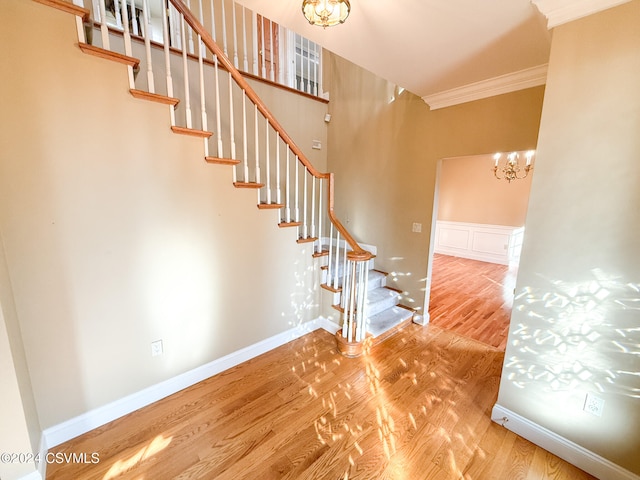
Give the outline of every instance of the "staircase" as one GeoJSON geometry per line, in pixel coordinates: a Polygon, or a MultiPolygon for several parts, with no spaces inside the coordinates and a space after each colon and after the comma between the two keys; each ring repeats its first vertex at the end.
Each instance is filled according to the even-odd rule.
{"type": "MultiPolygon", "coordinates": [[[[258,209],[279,210],[280,228],[296,228],[298,242],[313,244],[313,256],[322,263],[322,288],[330,293],[330,303],[339,313],[341,328],[336,334],[338,350],[346,356],[359,356],[364,349],[382,341],[413,320],[414,310],[400,304],[401,292],[386,286],[387,274],[374,268],[375,256],[356,241],[334,214],[334,174],[319,172],[274,117],[242,74],[228,58],[202,24],[202,6],[199,20],[182,0],[168,0],[169,9],[163,19],[163,43],[152,42],[147,28],[135,28],[142,36],[131,35],[129,22],[124,22],[120,30],[92,20],[89,9],[60,0],[34,0],[75,15],[80,50],[85,53],[123,64],[127,70],[131,95],[139,99],[167,105],[173,133],[202,139],[204,157],[207,162],[232,168],[233,184],[236,188],[255,190],[258,209]],[[184,48],[176,48],[175,37],[184,48]]],[[[120,18],[127,18],[128,8],[135,9],[134,0],[120,0],[120,18]]],[[[144,0],[142,15],[144,25],[150,25],[148,7],[144,0]]],[[[102,18],[106,18],[104,0],[93,0],[93,6],[98,5],[102,18]]]]}
{"type": "MultiPolygon", "coordinates": [[[[374,346],[392,335],[412,321],[415,311],[411,308],[400,303],[402,292],[386,285],[388,273],[374,268],[375,257],[367,262],[365,286],[366,294],[364,308],[366,312],[366,329],[369,347],[374,346]]],[[[347,278],[345,281],[344,267],[345,263],[338,260],[344,255],[344,248],[337,248],[330,255],[329,250],[325,250],[329,259],[322,267],[323,272],[321,288],[331,293],[331,307],[344,316],[348,295],[342,295],[345,283],[349,283],[347,278]]],[[[350,349],[346,348],[342,351],[349,356],[356,356],[361,352],[359,348],[350,349]]]]}

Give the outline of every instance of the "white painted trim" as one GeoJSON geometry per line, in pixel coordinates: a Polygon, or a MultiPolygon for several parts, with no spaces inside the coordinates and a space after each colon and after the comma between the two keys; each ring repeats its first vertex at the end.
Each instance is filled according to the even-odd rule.
{"type": "Polygon", "coordinates": [[[35,471],[20,478],[19,480],[41,480],[44,478],[39,471],[35,471]]]}
{"type": "Polygon", "coordinates": [[[615,480],[640,480],[639,476],[563,437],[496,403],[493,408],[491,418],[496,423],[502,425],[509,430],[539,446],[600,479],[615,480]]]}
{"type": "Polygon", "coordinates": [[[550,30],[555,27],[572,21],[628,2],[631,0],[532,0],[532,2],[538,9],[548,20],[547,26],[550,30]]]}
{"type": "MultiPolygon", "coordinates": [[[[39,458],[41,459],[45,458],[48,451],[48,449],[45,437],[44,432],[43,432],[40,439],[39,454],[39,458]]],[[[37,465],[37,469],[42,479],[46,479],[46,473],[47,463],[42,461],[37,465]]]]}
{"type": "Polygon", "coordinates": [[[546,84],[548,64],[544,64],[538,66],[484,80],[445,91],[422,97],[423,101],[428,104],[431,110],[433,110],[499,95],[537,86],[546,84]]]}
{"type": "Polygon", "coordinates": [[[333,333],[340,329],[338,325],[323,317],[319,317],[303,324],[203,365],[140,391],[114,401],[44,430],[42,443],[45,456],[47,450],[141,408],[153,403],[210,377],[316,330],[321,328],[333,333]]]}
{"type": "Polygon", "coordinates": [[[434,247],[435,253],[506,265],[518,263],[524,234],[524,227],[446,221],[436,220],[434,247]]]}

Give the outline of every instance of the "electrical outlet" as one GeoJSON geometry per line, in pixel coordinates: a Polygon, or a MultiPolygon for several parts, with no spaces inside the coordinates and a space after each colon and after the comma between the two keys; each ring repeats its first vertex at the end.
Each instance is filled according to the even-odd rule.
{"type": "Polygon", "coordinates": [[[158,340],[151,343],[151,355],[154,356],[158,356],[163,354],[163,345],[162,340],[158,340]]]}
{"type": "Polygon", "coordinates": [[[422,225],[421,223],[413,223],[412,228],[412,232],[417,233],[421,233],[422,225]]]}
{"type": "Polygon", "coordinates": [[[598,397],[587,392],[583,410],[596,416],[601,417],[603,412],[604,403],[605,403],[604,399],[598,397]]]}

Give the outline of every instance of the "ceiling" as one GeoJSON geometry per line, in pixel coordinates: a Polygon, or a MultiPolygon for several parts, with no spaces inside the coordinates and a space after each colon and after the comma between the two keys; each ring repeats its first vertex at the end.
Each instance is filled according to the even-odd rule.
{"type": "MultiPolygon", "coordinates": [[[[523,88],[544,83],[550,48],[551,34],[547,27],[547,20],[529,0],[351,0],[351,13],[345,24],[324,29],[308,24],[301,13],[301,0],[238,0],[239,3],[295,31],[352,62],[421,97],[434,108],[440,95],[445,95],[480,86],[484,88],[497,78],[509,82],[514,79],[523,88]],[[534,83],[521,81],[534,75],[534,83]]],[[[458,100],[447,104],[462,103],[458,100]]]]}

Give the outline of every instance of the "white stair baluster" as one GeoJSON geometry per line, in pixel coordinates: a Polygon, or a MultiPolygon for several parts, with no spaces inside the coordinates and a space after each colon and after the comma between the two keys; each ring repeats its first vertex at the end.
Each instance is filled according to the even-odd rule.
{"type": "Polygon", "coordinates": [[[330,227],[329,239],[328,254],[327,271],[325,281],[325,285],[330,286],[331,285],[332,275],[332,262],[333,240],[333,225],[331,222],[330,227]]]}
{"type": "MultiPolygon", "coordinates": [[[[171,72],[170,51],[169,28],[169,9],[163,11],[163,40],[164,44],[163,46],[165,61],[166,76],[167,96],[172,98],[174,95],[173,88],[173,84],[171,72]]],[[[170,105],[170,120],[171,126],[176,126],[175,115],[175,109],[170,105]]]]}
{"type": "Polygon", "coordinates": [[[368,261],[364,261],[366,262],[361,262],[362,280],[362,286],[360,296],[361,301],[360,314],[360,323],[357,332],[359,332],[359,339],[356,341],[361,341],[365,339],[366,335],[367,325],[366,326],[367,318],[367,298],[366,300],[368,289],[368,261]]]}
{"type": "MultiPolygon", "coordinates": [[[[334,268],[333,289],[337,289],[339,285],[339,272],[340,266],[339,262],[340,258],[339,259],[340,245],[340,231],[336,229],[337,230],[336,241],[335,255],[334,264],[334,268]]],[[[343,276],[345,273],[343,268],[343,270],[343,276]]]]}
{"type": "Polygon", "coordinates": [[[295,188],[294,204],[295,222],[300,222],[299,193],[299,164],[300,162],[298,157],[296,154],[295,161],[295,165],[294,190],[295,188]]]}
{"type": "Polygon", "coordinates": [[[344,243],[343,253],[343,259],[342,264],[344,269],[346,269],[347,265],[347,244],[346,240],[342,242],[344,243]]]}
{"type": "MultiPolygon", "coordinates": [[[[211,33],[213,40],[217,43],[216,33],[215,12],[214,0],[210,0],[210,7],[211,29],[211,33]]],[[[212,55],[215,57],[215,54],[212,55]]]]}
{"type": "Polygon", "coordinates": [[[248,66],[247,39],[246,16],[246,8],[242,5],[242,20],[243,38],[243,42],[242,46],[243,48],[243,68],[244,72],[248,72],[249,67],[248,66]]]}
{"type": "MultiPolygon", "coordinates": [[[[188,43],[188,53],[193,54],[194,54],[195,50],[194,46],[193,33],[194,33],[190,26],[185,22],[186,26],[186,30],[185,35],[188,39],[188,42],[185,42],[185,40],[183,37],[183,45],[187,45],[188,43]]],[[[191,10],[191,0],[186,0],[188,9],[191,10]]]]}
{"type": "Polygon", "coordinates": [[[323,194],[323,180],[321,177],[319,180],[318,211],[318,226],[317,235],[318,239],[316,252],[321,254],[322,250],[322,228],[323,224],[322,220],[323,216],[322,204],[323,194]]]}
{"type": "Polygon", "coordinates": [[[144,27],[143,31],[147,65],[147,75],[148,91],[151,93],[155,93],[155,87],[151,51],[151,26],[149,13],[148,0],[143,0],[143,17],[144,27]]]}
{"type": "MultiPolygon", "coordinates": [[[[122,10],[123,24],[123,29],[124,43],[125,55],[132,56],[132,49],[131,38],[129,29],[129,25],[127,13],[127,0],[122,0],[121,6],[122,10]]],[[[127,67],[129,82],[129,89],[135,89],[135,83],[133,67],[129,65],[127,67]]]]}
{"type": "Polygon", "coordinates": [[[237,35],[236,12],[236,5],[235,1],[232,1],[232,16],[233,48],[233,62],[235,67],[239,69],[238,58],[238,50],[237,35]]]}
{"type": "Polygon", "coordinates": [[[101,30],[102,46],[103,49],[110,50],[110,42],[108,28],[106,21],[106,13],[105,0],[99,0],[99,9],[101,26],[100,27],[101,30]]]}
{"type": "Polygon", "coordinates": [[[253,29],[252,27],[253,36],[252,34],[253,42],[253,49],[252,47],[253,57],[252,61],[253,67],[253,74],[257,76],[259,73],[259,69],[258,60],[259,56],[258,47],[258,25],[257,14],[254,12],[252,12],[252,21],[253,29]]]}
{"type": "MultiPolygon", "coordinates": [[[[356,262],[350,260],[348,265],[351,277],[350,280],[350,293],[349,297],[350,301],[349,308],[349,314],[348,316],[350,325],[349,326],[349,337],[348,341],[351,342],[353,341],[353,336],[355,328],[356,308],[355,300],[356,298],[356,287],[357,289],[356,280],[357,280],[356,273],[356,262]]],[[[347,266],[345,264],[345,269],[347,266]]]]}
{"type": "MultiPolygon", "coordinates": [[[[204,78],[204,57],[206,54],[205,48],[200,35],[197,35],[198,45],[198,57],[199,73],[200,95],[201,122],[203,131],[208,131],[208,123],[206,105],[206,96],[204,78]]],[[[209,157],[209,139],[204,137],[204,155],[209,157]]]]}
{"type": "Polygon", "coordinates": [[[280,151],[281,147],[280,136],[278,131],[276,131],[276,203],[281,205],[281,189],[280,168],[280,151]]]}
{"type": "MultiPolygon", "coordinates": [[[[190,101],[190,88],[188,65],[187,49],[182,47],[183,71],[184,91],[185,119],[187,128],[192,128],[192,115],[190,101]]],[[[182,14],[180,23],[181,27],[181,43],[184,47],[186,44],[186,23],[182,14]]]]}
{"type": "Polygon", "coordinates": [[[141,34],[140,27],[137,18],[135,8],[135,4],[134,0],[131,0],[131,26],[132,34],[140,36],[141,34]]]}
{"type": "Polygon", "coordinates": [[[349,329],[348,307],[349,303],[348,301],[349,287],[350,283],[348,282],[349,274],[345,267],[345,271],[343,281],[343,288],[341,293],[341,297],[340,306],[343,310],[342,315],[343,322],[342,331],[343,338],[348,339],[350,327],[349,329]]]}
{"type": "Polygon", "coordinates": [[[266,195],[266,203],[269,204],[271,203],[271,191],[270,168],[270,144],[269,140],[270,132],[270,125],[268,120],[265,116],[265,146],[266,156],[265,173],[266,195]]]}
{"type": "Polygon", "coordinates": [[[225,0],[222,0],[221,3],[222,29],[223,51],[225,56],[228,57],[227,39],[226,28],[227,20],[226,22],[225,4],[225,0]]]}
{"type": "MultiPolygon", "coordinates": [[[[75,18],[76,27],[78,40],[79,43],[86,43],[85,29],[82,17],[76,15],[75,18]]],[[[73,0],[73,3],[77,6],[83,7],[84,9],[84,4],[83,0],[73,0]]]]}
{"type": "Polygon", "coordinates": [[[169,30],[171,34],[171,46],[181,50],[183,43],[181,39],[181,32],[180,23],[181,17],[178,11],[170,3],[171,7],[169,10],[170,11],[169,22],[169,30]]]}
{"type": "Polygon", "coordinates": [[[248,150],[247,118],[246,105],[246,97],[245,90],[242,90],[243,100],[242,104],[243,112],[243,182],[249,182],[248,150]]]}
{"type": "Polygon", "coordinates": [[[230,140],[231,158],[236,160],[236,152],[235,133],[234,114],[233,91],[233,80],[231,75],[229,72],[228,76],[229,112],[230,140]]]}
{"type": "Polygon", "coordinates": [[[259,159],[260,161],[259,154],[259,141],[258,108],[256,103],[254,106],[254,137],[255,159],[255,182],[260,184],[260,168],[259,159]]]}
{"type": "Polygon", "coordinates": [[[291,222],[291,205],[290,198],[291,194],[290,181],[290,149],[287,144],[286,157],[285,185],[285,222],[287,223],[291,222]]]}
{"type": "MultiPolygon", "coordinates": [[[[224,158],[223,145],[221,126],[221,104],[220,97],[219,74],[219,70],[218,59],[217,55],[214,55],[214,74],[215,92],[215,96],[216,126],[217,150],[217,158],[224,158]]],[[[235,168],[233,171],[235,172],[235,168]]]]}
{"type": "Polygon", "coordinates": [[[307,201],[308,193],[307,188],[308,170],[305,165],[303,173],[303,221],[302,234],[302,238],[308,238],[308,232],[307,211],[307,201]]]}
{"type": "Polygon", "coordinates": [[[311,212],[310,233],[311,237],[316,237],[315,218],[315,208],[316,186],[316,177],[312,175],[312,181],[311,204],[311,212]]]}
{"type": "MultiPolygon", "coordinates": [[[[122,18],[121,11],[121,6],[120,2],[124,2],[126,0],[114,0],[114,9],[116,22],[116,26],[119,28],[123,28],[122,18]]],[[[105,24],[106,22],[106,17],[104,17],[105,19],[105,24]]]]}

